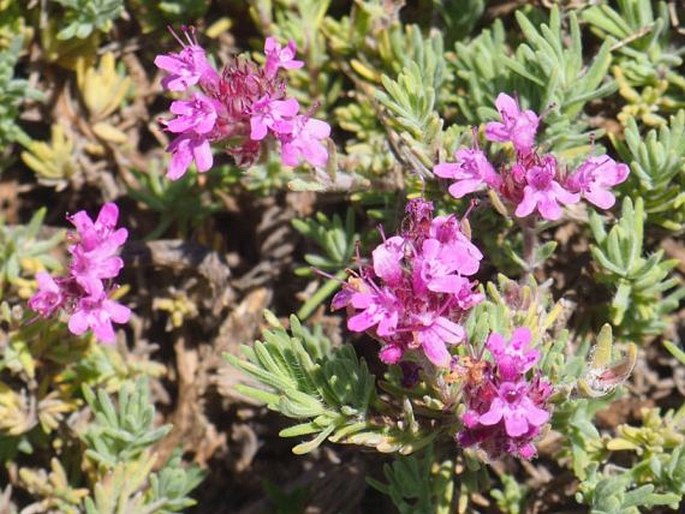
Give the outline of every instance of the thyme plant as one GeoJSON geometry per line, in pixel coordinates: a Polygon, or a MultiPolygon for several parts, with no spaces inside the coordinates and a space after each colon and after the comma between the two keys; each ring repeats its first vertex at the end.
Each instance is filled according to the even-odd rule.
{"type": "MultiPolygon", "coordinates": [[[[682,509],[685,474],[685,406],[681,396],[656,394],[662,367],[676,368],[669,392],[682,386],[682,266],[685,201],[685,88],[679,8],[669,1],[629,0],[521,5],[517,11],[479,0],[421,1],[419,7],[378,0],[255,0],[221,3],[227,12],[216,15],[205,1],[63,0],[11,5],[0,2],[0,166],[17,197],[30,190],[29,206],[0,215],[0,461],[0,513],[189,513],[216,478],[215,448],[228,445],[220,417],[247,426],[257,455],[262,447],[249,425],[269,410],[286,417],[279,431],[298,459],[318,459],[325,446],[384,461],[365,481],[401,513],[533,512],[541,484],[556,488],[556,477],[534,472],[536,462],[568,479],[573,501],[592,514],[682,509]],[[154,253],[172,246],[182,253],[199,246],[207,262],[182,264],[154,253]],[[236,393],[255,410],[249,415],[232,405],[236,393]],[[47,194],[60,201],[36,210],[47,194]],[[200,272],[212,287],[186,275],[200,272]]],[[[310,491],[300,483],[283,490],[268,479],[264,492],[281,512],[305,511],[310,491]]]]}

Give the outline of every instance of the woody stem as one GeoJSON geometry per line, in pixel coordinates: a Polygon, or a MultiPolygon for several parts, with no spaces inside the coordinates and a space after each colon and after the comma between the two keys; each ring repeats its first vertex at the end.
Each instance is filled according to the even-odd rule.
{"type": "Polygon", "coordinates": [[[536,260],[536,252],[538,244],[538,238],[534,219],[528,218],[521,223],[522,227],[523,249],[523,258],[526,264],[526,266],[522,280],[527,280],[528,276],[534,272],[537,263],[536,260]]]}

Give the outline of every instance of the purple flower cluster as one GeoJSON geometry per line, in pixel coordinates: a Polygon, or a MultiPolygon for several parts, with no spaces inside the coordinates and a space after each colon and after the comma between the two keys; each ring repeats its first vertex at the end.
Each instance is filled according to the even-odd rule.
{"type": "Polygon", "coordinates": [[[198,44],[192,29],[183,28],[186,41],[176,38],[182,46],[181,52],[156,56],[155,65],[169,74],[161,82],[165,89],[176,92],[185,91],[196,85],[200,91],[192,91],[187,99],[173,101],[169,110],[177,117],[164,122],[167,130],[176,136],[167,149],[171,155],[167,176],[174,180],[183,176],[193,161],[200,172],[208,171],[213,163],[211,143],[222,142],[239,166],[248,166],[258,159],[264,142],[269,136],[279,142],[282,162],[286,165],[295,166],[304,160],[315,166],[324,166],[328,160],[328,152],[324,142],[330,134],[330,127],[326,122],[314,119],[307,114],[300,113],[300,105],[296,99],[286,97],[286,83],[279,75],[279,69],[298,69],[305,63],[295,59],[296,51],[295,43],[291,40],[284,48],[272,37],[267,38],[265,44],[265,64],[261,67],[251,61],[241,57],[234,59],[226,65],[220,75],[210,64],[202,47],[198,44]]]}
{"type": "Polygon", "coordinates": [[[515,329],[508,343],[500,333],[492,333],[487,341],[486,346],[494,361],[483,362],[485,368],[477,381],[467,381],[464,387],[464,393],[467,409],[462,418],[464,427],[457,435],[458,444],[465,447],[477,445],[491,458],[496,458],[503,454],[512,454],[529,460],[537,453],[532,441],[540,434],[542,426],[550,420],[550,408],[547,401],[552,392],[552,385],[537,372],[528,377],[540,359],[540,352],[531,346],[532,334],[528,328],[520,327],[515,329]]]}
{"type": "Polygon", "coordinates": [[[123,266],[123,260],[116,254],[128,237],[128,231],[124,228],[115,229],[119,214],[117,206],[113,203],[107,203],[101,209],[95,222],[82,210],[67,218],[75,226],[77,233],[70,238],[75,243],[67,247],[72,257],[68,276],[54,278],[46,272],[37,272],[38,291],[28,300],[29,307],[45,319],[62,309],[69,314],[68,328],[72,334],[81,335],[91,328],[98,340],[108,343],[116,340],[112,323],[127,323],[130,317],[130,309],[109,298],[109,294],[114,286],[111,281],[116,278],[123,266]]]}
{"type": "Polygon", "coordinates": [[[495,101],[502,121],[486,123],[485,137],[492,142],[510,142],[516,151],[516,162],[510,166],[504,166],[497,172],[480,148],[456,150],[455,156],[456,162],[437,164],[433,170],[436,175],[443,178],[455,179],[449,190],[454,197],[459,198],[476,191],[489,188],[495,191],[514,207],[514,214],[518,217],[527,217],[536,210],[545,219],[556,220],[562,217],[562,206],[578,202],[581,197],[601,208],[611,208],[615,202],[615,197],[608,189],[625,181],[630,170],[627,165],[616,162],[608,156],[590,157],[568,176],[551,153],[539,155],[535,147],[535,138],[541,118],[530,110],[522,111],[515,99],[504,93],[500,93],[495,101]]]}
{"type": "Polygon", "coordinates": [[[419,350],[437,367],[448,368],[452,359],[447,347],[464,341],[465,332],[461,322],[469,310],[483,299],[483,295],[473,290],[477,283],[469,278],[478,271],[482,254],[460,230],[458,220],[453,216],[433,216],[433,204],[418,198],[409,202],[404,227],[400,234],[386,239],[372,253],[372,265],[362,266],[358,274],[350,278],[341,291],[337,293],[332,302],[333,309],[349,307],[348,329],[357,332],[368,331],[381,342],[380,359],[386,363],[398,363],[406,352],[419,350]]]}

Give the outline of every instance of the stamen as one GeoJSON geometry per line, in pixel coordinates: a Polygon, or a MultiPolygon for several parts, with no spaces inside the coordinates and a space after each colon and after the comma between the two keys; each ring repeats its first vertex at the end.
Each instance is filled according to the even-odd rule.
{"type": "Polygon", "coordinates": [[[473,145],[476,150],[480,150],[478,134],[478,127],[474,126],[472,128],[473,145]]]}
{"type": "Polygon", "coordinates": [[[184,31],[186,38],[191,46],[198,46],[198,44],[196,34],[196,29],[193,25],[189,27],[184,27],[184,31]]]}
{"type": "Polygon", "coordinates": [[[462,218],[462,220],[467,219],[475,208],[479,206],[480,202],[477,198],[472,198],[470,201],[469,206],[464,214],[462,218]]]}
{"type": "MultiPolygon", "coordinates": [[[[167,25],[168,30],[180,45],[184,48],[186,46],[184,42],[174,30],[172,26],[171,25],[167,25]]],[[[183,31],[183,26],[182,29],[183,31]]]]}

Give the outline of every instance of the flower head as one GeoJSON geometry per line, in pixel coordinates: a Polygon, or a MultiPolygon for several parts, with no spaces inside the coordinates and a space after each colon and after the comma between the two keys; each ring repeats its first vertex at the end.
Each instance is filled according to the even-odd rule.
{"type": "Polygon", "coordinates": [[[412,200],[407,207],[407,216],[400,234],[386,239],[372,253],[372,264],[364,267],[344,285],[342,290],[334,297],[332,305],[335,310],[346,306],[355,313],[350,315],[347,325],[350,330],[358,332],[373,330],[372,335],[382,342],[380,357],[385,363],[398,363],[406,351],[419,351],[435,367],[448,368],[452,357],[447,347],[461,343],[465,337],[465,331],[460,322],[468,310],[482,299],[482,295],[474,292],[475,283],[464,275],[476,273],[482,255],[460,231],[453,217],[432,218],[432,204],[423,200],[412,200]]]}
{"type": "Polygon", "coordinates": [[[439,177],[455,179],[449,188],[450,195],[460,199],[466,195],[486,188],[497,193],[500,199],[511,206],[515,216],[526,217],[537,211],[546,220],[556,220],[562,217],[562,206],[578,202],[581,197],[601,208],[611,208],[616,200],[610,189],[626,180],[629,170],[627,165],[616,162],[608,156],[590,157],[569,176],[558,165],[553,153],[542,153],[535,146],[535,139],[540,117],[531,110],[522,110],[514,98],[501,92],[496,99],[496,106],[500,114],[501,121],[486,123],[485,135],[488,140],[500,142],[512,142],[515,149],[515,162],[502,165],[496,169],[476,144],[475,149],[463,148],[455,152],[456,163],[441,163],[434,166],[433,171],[439,177]]]}
{"type": "Polygon", "coordinates": [[[109,202],[102,207],[95,221],[84,211],[80,211],[67,218],[76,227],[76,233],[70,239],[75,242],[68,247],[72,257],[68,276],[60,277],[56,280],[46,272],[37,272],[38,291],[28,300],[29,307],[45,319],[62,309],[69,315],[68,329],[75,335],[80,335],[90,328],[99,340],[110,343],[114,338],[112,323],[126,323],[130,316],[130,309],[110,299],[108,294],[112,287],[111,280],[117,276],[123,267],[123,260],[116,254],[127,239],[128,233],[125,228],[116,228],[119,212],[116,204],[109,202]]]}
{"type": "Polygon", "coordinates": [[[324,166],[328,160],[328,151],[324,141],[330,134],[330,125],[300,112],[300,105],[296,99],[287,97],[285,80],[278,73],[280,69],[295,69],[303,66],[303,62],[295,59],[296,51],[295,43],[291,40],[284,48],[272,36],[265,40],[265,65],[260,66],[243,55],[230,60],[219,75],[211,66],[203,49],[198,45],[193,29],[184,29],[185,41],[174,34],[183,48],[179,53],[157,56],[155,64],[170,74],[162,80],[165,88],[174,91],[182,91],[196,84],[202,92],[192,92],[189,98],[172,101],[170,110],[176,117],[162,122],[169,131],[178,135],[165,149],[171,154],[167,175],[172,181],[182,177],[194,161],[199,172],[209,171],[213,164],[211,145],[221,143],[226,153],[232,156],[239,167],[248,167],[258,159],[263,148],[272,146],[261,143],[270,140],[279,143],[283,164],[294,167],[304,160],[315,166],[324,166]]]}
{"type": "Polygon", "coordinates": [[[535,454],[534,439],[540,435],[542,427],[549,421],[551,414],[547,401],[552,392],[551,384],[536,371],[532,378],[527,378],[528,371],[533,370],[540,357],[539,351],[532,347],[532,335],[529,329],[521,327],[514,330],[510,341],[506,342],[500,334],[492,333],[485,344],[495,362],[481,361],[483,370],[479,382],[467,382],[464,387],[467,409],[462,418],[464,428],[457,434],[457,441],[463,446],[477,445],[493,459],[503,454],[509,454],[530,460],[535,454]]]}

